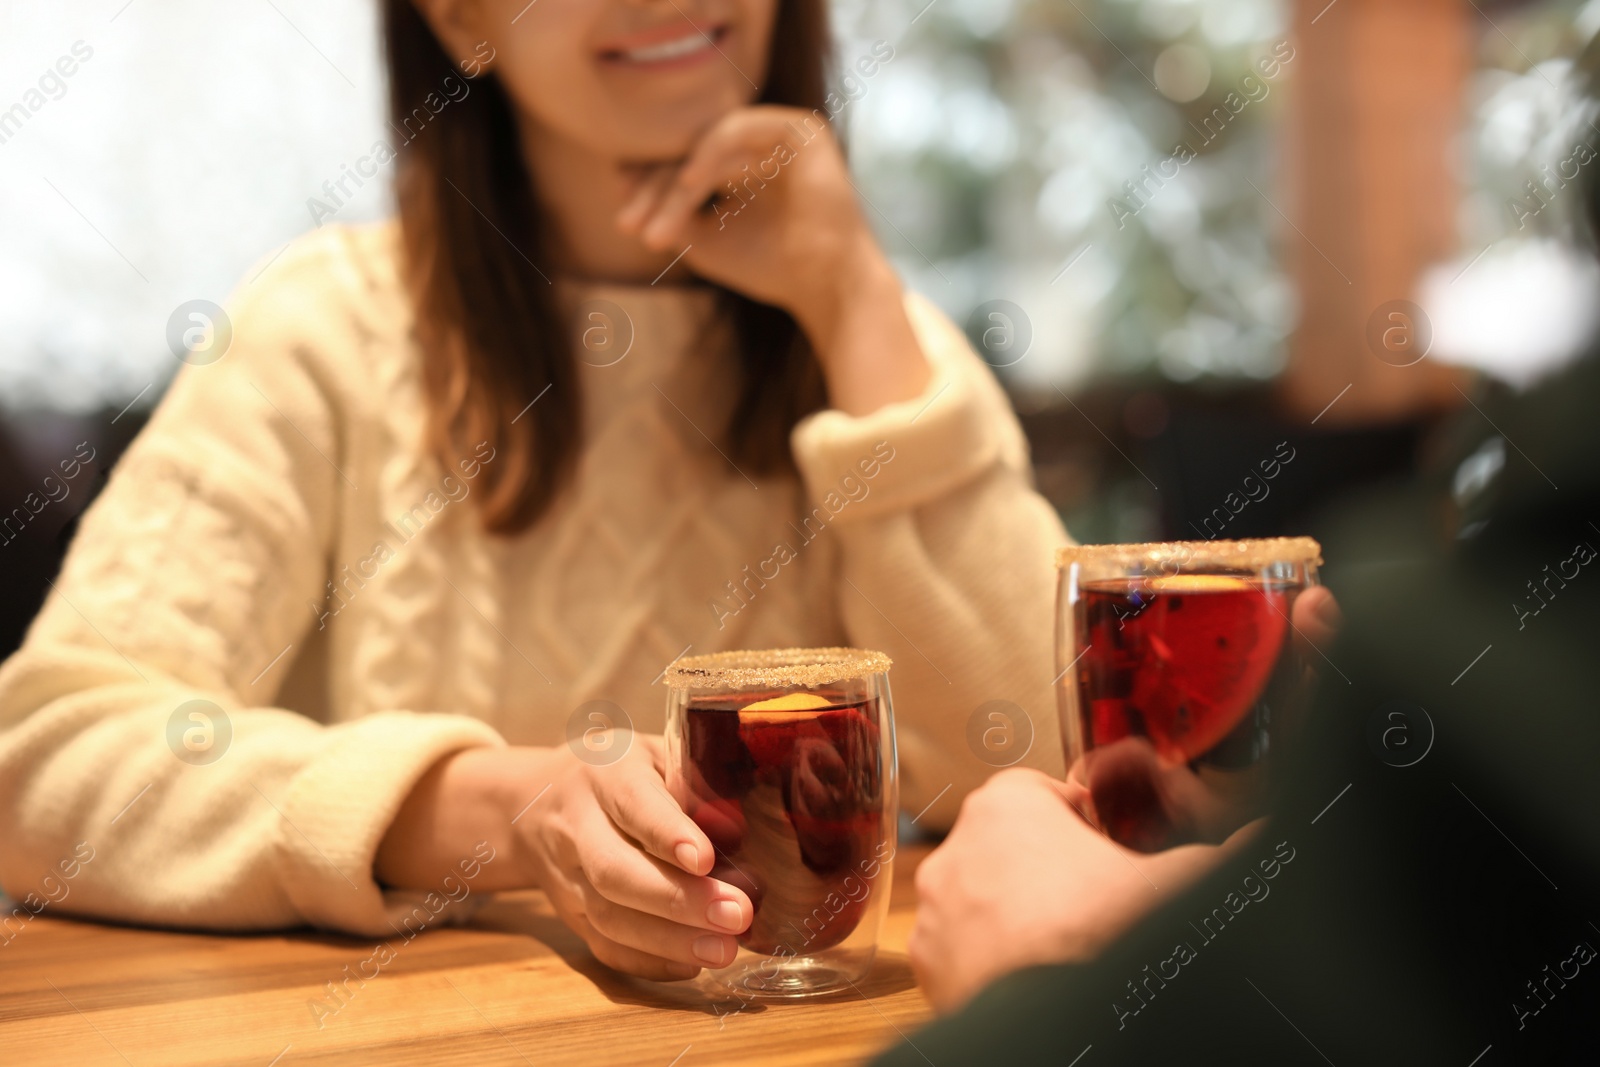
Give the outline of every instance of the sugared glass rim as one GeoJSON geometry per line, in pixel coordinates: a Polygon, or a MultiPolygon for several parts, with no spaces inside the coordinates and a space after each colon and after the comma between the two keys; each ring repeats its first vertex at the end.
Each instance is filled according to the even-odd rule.
{"type": "Polygon", "coordinates": [[[1238,540],[1188,541],[1063,546],[1056,551],[1056,567],[1061,570],[1077,562],[1109,563],[1120,566],[1143,564],[1161,567],[1173,566],[1222,567],[1252,570],[1283,562],[1322,565],[1321,546],[1315,539],[1308,537],[1278,537],[1238,540]]]}
{"type": "Polygon", "coordinates": [[[664,670],[664,682],[671,689],[739,689],[755,687],[808,688],[888,672],[892,660],[882,652],[844,647],[735,650],[679,658],[664,670]]]}

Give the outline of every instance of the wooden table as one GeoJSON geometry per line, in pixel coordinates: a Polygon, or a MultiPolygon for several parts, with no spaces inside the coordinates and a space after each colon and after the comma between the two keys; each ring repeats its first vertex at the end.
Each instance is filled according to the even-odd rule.
{"type": "Polygon", "coordinates": [[[312,1001],[334,1004],[325,986],[373,955],[374,942],[309,933],[239,937],[115,927],[55,917],[46,910],[0,948],[0,1064],[113,1064],[146,1067],[235,1064],[281,1067],[309,1064],[634,1065],[690,1067],[858,1062],[915,1028],[931,1014],[911,975],[905,951],[914,913],[913,871],[927,847],[901,847],[888,916],[874,970],[856,991],[808,1002],[713,1001],[683,984],[659,985],[620,976],[595,963],[582,942],[559,922],[540,893],[505,894],[485,904],[466,928],[431,930],[408,944],[395,938],[395,959],[352,993],[335,1014],[313,1012],[312,1001]]]}

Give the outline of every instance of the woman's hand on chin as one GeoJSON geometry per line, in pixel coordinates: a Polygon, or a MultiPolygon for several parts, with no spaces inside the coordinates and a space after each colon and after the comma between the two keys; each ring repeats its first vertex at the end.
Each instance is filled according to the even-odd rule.
{"type": "Polygon", "coordinates": [[[584,939],[598,960],[620,971],[657,981],[693,978],[704,967],[731,964],[736,951],[735,935],[748,927],[754,914],[750,899],[740,889],[706,876],[715,862],[712,843],[666,792],[660,738],[637,735],[628,754],[605,767],[586,763],[566,748],[478,748],[448,756],[428,772],[409,795],[380,846],[375,869],[380,880],[395,887],[427,888],[434,872],[454,864],[463,841],[487,840],[511,860],[484,867],[483,889],[543,888],[560,918],[584,939]]]}
{"type": "Polygon", "coordinates": [[[994,979],[1030,965],[1086,961],[1093,958],[1157,907],[1203,877],[1254,835],[1256,823],[1240,830],[1221,846],[1187,845],[1148,855],[1124,848],[1097,832],[1072,807],[1066,785],[1034,770],[1017,769],[1000,772],[966,799],[951,834],[916,870],[918,910],[908,952],[918,983],[940,1012],[954,1011],[994,979]]]}
{"type": "Polygon", "coordinates": [[[886,404],[918,396],[928,384],[929,370],[906,319],[899,281],[868,227],[832,129],[818,112],[761,104],[731,111],[704,134],[681,165],[648,177],[617,217],[617,226],[659,253],[682,253],[682,262],[698,275],[791,314],[805,332],[820,360],[833,406],[851,414],[867,414],[886,404]]]}

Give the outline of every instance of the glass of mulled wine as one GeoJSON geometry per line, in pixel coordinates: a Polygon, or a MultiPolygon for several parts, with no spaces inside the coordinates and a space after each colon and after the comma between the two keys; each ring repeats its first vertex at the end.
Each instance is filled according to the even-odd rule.
{"type": "Polygon", "coordinates": [[[1317,583],[1321,547],[1308,537],[1257,540],[1068,547],[1058,551],[1057,692],[1070,786],[1082,813],[1116,841],[1146,853],[1189,842],[1219,842],[1262,812],[1277,754],[1304,718],[1310,690],[1310,645],[1290,622],[1299,592],[1317,583]]]}
{"type": "Polygon", "coordinates": [[[744,996],[799,997],[832,992],[863,979],[874,959],[878,929],[888,903],[896,841],[897,765],[887,655],[855,649],[825,648],[727,652],[678,659],[665,673],[669,694],[666,721],[667,779],[674,796],[707,835],[717,851],[712,876],[744,889],[755,907],[752,925],[738,938],[740,950],[731,964],[710,974],[715,987],[744,996]]]}

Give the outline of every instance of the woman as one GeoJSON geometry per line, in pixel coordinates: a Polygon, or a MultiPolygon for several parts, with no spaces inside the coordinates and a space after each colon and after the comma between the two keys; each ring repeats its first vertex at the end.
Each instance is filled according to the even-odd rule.
{"type": "MultiPolygon", "coordinates": [[[[95,847],[65,907],[120,920],[245,930],[301,924],[387,936],[408,891],[440,893],[443,876],[470,871],[474,891],[540,886],[603,963],[661,980],[729,962],[752,905],[741,890],[711,878],[711,843],[664,793],[657,743],[641,736],[621,759],[601,765],[570,732],[619,720],[659,732],[662,666],[688,650],[848,643],[893,655],[907,808],[944,821],[986,767],[964,750],[965,718],[991,697],[1047,708],[1052,549],[1065,532],[1028,483],[1024,441],[998,387],[955,329],[924,302],[906,298],[864,221],[826,117],[824,6],[816,0],[391,0],[386,5],[399,225],[323,228],[298,242],[234,299],[232,347],[214,364],[186,367],[86,519],[61,577],[22,649],[0,672],[0,876],[17,896],[82,840],[95,847]]],[[[1043,713],[1034,758],[1056,751],[1043,713]]]]}

